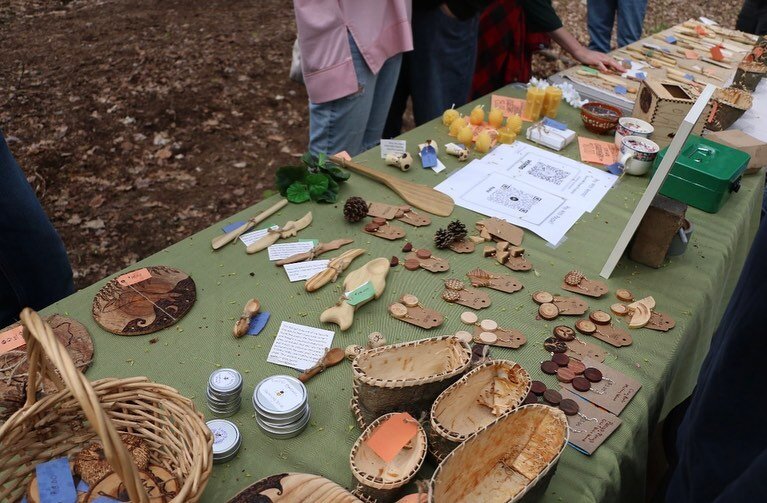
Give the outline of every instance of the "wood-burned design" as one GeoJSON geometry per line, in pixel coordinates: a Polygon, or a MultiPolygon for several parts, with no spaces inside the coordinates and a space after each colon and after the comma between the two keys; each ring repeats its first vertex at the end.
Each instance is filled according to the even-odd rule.
{"type": "Polygon", "coordinates": [[[605,294],[609,291],[607,285],[601,281],[591,280],[585,277],[581,271],[574,270],[567,273],[564,278],[561,288],[568,291],[597,298],[605,294]]]}
{"type": "Polygon", "coordinates": [[[196,299],[196,289],[194,281],[185,272],[165,266],[151,266],[147,268],[151,277],[143,281],[125,286],[120,285],[116,278],[108,282],[96,295],[93,302],[92,313],[95,320],[105,330],[118,335],[141,335],[155,332],[171,326],[181,319],[191,308],[196,299]]]}
{"type": "Polygon", "coordinates": [[[507,293],[513,293],[521,290],[524,285],[511,275],[495,275],[483,269],[477,268],[468,272],[466,275],[470,280],[473,287],[485,287],[507,293]]]}
{"type": "Polygon", "coordinates": [[[295,503],[315,500],[318,494],[322,495],[323,501],[330,503],[360,503],[359,499],[342,487],[335,483],[318,475],[299,473],[283,473],[270,476],[259,481],[245,489],[232,498],[228,503],[295,503]]]}
{"type": "Polygon", "coordinates": [[[525,335],[518,330],[500,327],[489,331],[485,330],[479,326],[476,326],[473,333],[475,343],[483,344],[514,349],[519,348],[527,342],[525,335]],[[494,341],[490,342],[482,338],[481,335],[489,332],[495,334],[496,337],[494,341]]]}
{"type": "Polygon", "coordinates": [[[490,306],[491,300],[487,293],[474,289],[467,289],[462,281],[455,279],[450,279],[445,281],[445,289],[442,293],[442,297],[445,301],[462,305],[474,309],[483,309],[490,306]]]}

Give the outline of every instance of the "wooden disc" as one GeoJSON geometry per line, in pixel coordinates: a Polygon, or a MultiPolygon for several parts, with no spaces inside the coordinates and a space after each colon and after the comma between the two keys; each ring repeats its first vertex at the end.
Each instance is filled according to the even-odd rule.
{"type": "Polygon", "coordinates": [[[171,326],[181,319],[191,308],[196,299],[196,285],[189,275],[176,269],[164,266],[151,266],[146,268],[152,276],[148,279],[126,286],[119,284],[116,278],[108,282],[95,296],[92,309],[94,319],[105,330],[118,335],[140,335],[152,333],[171,326]]]}
{"type": "Polygon", "coordinates": [[[632,302],[634,299],[634,295],[629,290],[625,289],[620,289],[616,290],[616,297],[620,300],[624,302],[632,302]]]}
{"type": "Polygon", "coordinates": [[[548,320],[552,320],[558,317],[559,311],[556,305],[552,303],[545,303],[540,305],[538,311],[541,318],[548,320]]]}
{"type": "Polygon", "coordinates": [[[391,315],[396,318],[402,318],[407,315],[408,311],[407,307],[400,303],[392,303],[388,308],[391,315]]]}
{"type": "MultiPolygon", "coordinates": [[[[0,355],[0,368],[9,370],[0,371],[0,420],[6,419],[24,405],[26,398],[25,391],[26,387],[28,367],[26,347],[22,346],[16,350],[0,355]]],[[[71,318],[57,314],[43,318],[51,327],[54,334],[65,347],[75,365],[81,372],[85,372],[89,367],[93,358],[94,348],[92,339],[86,328],[79,322],[71,318]]],[[[42,392],[46,394],[56,391],[54,383],[46,378],[42,383],[42,392]]],[[[18,322],[9,328],[19,326],[18,322]]]]}
{"type": "Polygon", "coordinates": [[[596,331],[596,327],[594,323],[589,320],[583,319],[576,322],[575,327],[578,331],[584,334],[592,334],[596,331]]]}
{"type": "Polygon", "coordinates": [[[619,303],[615,303],[610,306],[611,311],[617,315],[622,316],[628,314],[628,308],[626,305],[619,303]]]}
{"type": "Polygon", "coordinates": [[[549,303],[553,302],[554,297],[551,293],[544,291],[538,291],[532,294],[533,301],[539,304],[549,303]]]}
{"type": "Polygon", "coordinates": [[[605,311],[597,310],[589,314],[589,319],[596,324],[601,325],[605,325],[610,323],[611,319],[611,315],[605,311]]]}

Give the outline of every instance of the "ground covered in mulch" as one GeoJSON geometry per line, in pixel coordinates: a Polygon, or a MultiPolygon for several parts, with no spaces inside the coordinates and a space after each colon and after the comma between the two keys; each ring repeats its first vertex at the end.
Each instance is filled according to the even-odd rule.
{"type": "MultiPolygon", "coordinates": [[[[295,161],[305,150],[308,127],[307,102],[304,87],[287,79],[295,28],[291,3],[286,0],[6,0],[0,9],[0,127],[67,247],[78,287],[87,285],[259,201],[273,186],[274,168],[295,161]]],[[[707,15],[731,27],[742,2],[733,0],[692,2],[659,0],[650,2],[644,31],[651,33],[698,15],[707,15]]],[[[565,24],[582,42],[587,42],[584,0],[553,1],[565,24]]],[[[544,76],[566,67],[568,62],[539,56],[535,63],[535,73],[544,76]]]]}

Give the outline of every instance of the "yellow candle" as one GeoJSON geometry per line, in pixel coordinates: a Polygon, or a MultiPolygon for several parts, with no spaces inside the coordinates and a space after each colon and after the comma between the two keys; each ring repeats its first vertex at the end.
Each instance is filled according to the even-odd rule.
{"type": "Polygon", "coordinates": [[[467,123],[465,118],[459,116],[452,121],[449,127],[449,135],[454,137],[457,136],[460,129],[464,127],[467,123]]]}
{"type": "Polygon", "coordinates": [[[483,153],[489,151],[492,144],[492,138],[490,134],[486,129],[478,134],[475,144],[475,150],[483,153]]]}
{"type": "Polygon", "coordinates": [[[544,90],[532,85],[528,87],[527,93],[527,97],[524,109],[524,115],[531,120],[535,121],[540,118],[545,94],[544,90]]]}
{"type": "Polygon", "coordinates": [[[558,111],[558,109],[562,99],[562,91],[560,88],[553,86],[549,86],[545,92],[542,115],[552,118],[556,118],[558,111]]]}
{"type": "Polygon", "coordinates": [[[517,134],[521,131],[522,125],[522,120],[520,116],[515,114],[507,118],[506,123],[507,128],[513,133],[517,134]]]}
{"type": "Polygon", "coordinates": [[[503,113],[500,109],[494,108],[489,111],[488,117],[488,123],[496,129],[502,126],[503,120],[503,113]]]}
{"type": "Polygon", "coordinates": [[[467,125],[459,129],[457,136],[457,140],[465,146],[467,147],[471,146],[473,138],[473,130],[471,126],[467,125]]]}
{"type": "Polygon", "coordinates": [[[514,142],[516,138],[516,133],[511,130],[509,126],[498,129],[498,134],[497,141],[502,144],[510,144],[514,142]]]}

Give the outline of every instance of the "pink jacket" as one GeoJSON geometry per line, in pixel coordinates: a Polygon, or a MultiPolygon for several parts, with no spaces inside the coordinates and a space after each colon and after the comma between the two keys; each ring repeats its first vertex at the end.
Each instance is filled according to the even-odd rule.
{"type": "Polygon", "coordinates": [[[347,36],[347,30],[351,33],[365,61],[372,72],[377,73],[388,58],[413,49],[410,20],[411,0],[294,0],[303,75],[310,101],[314,103],[322,103],[345,97],[358,91],[358,84],[347,36]]]}

